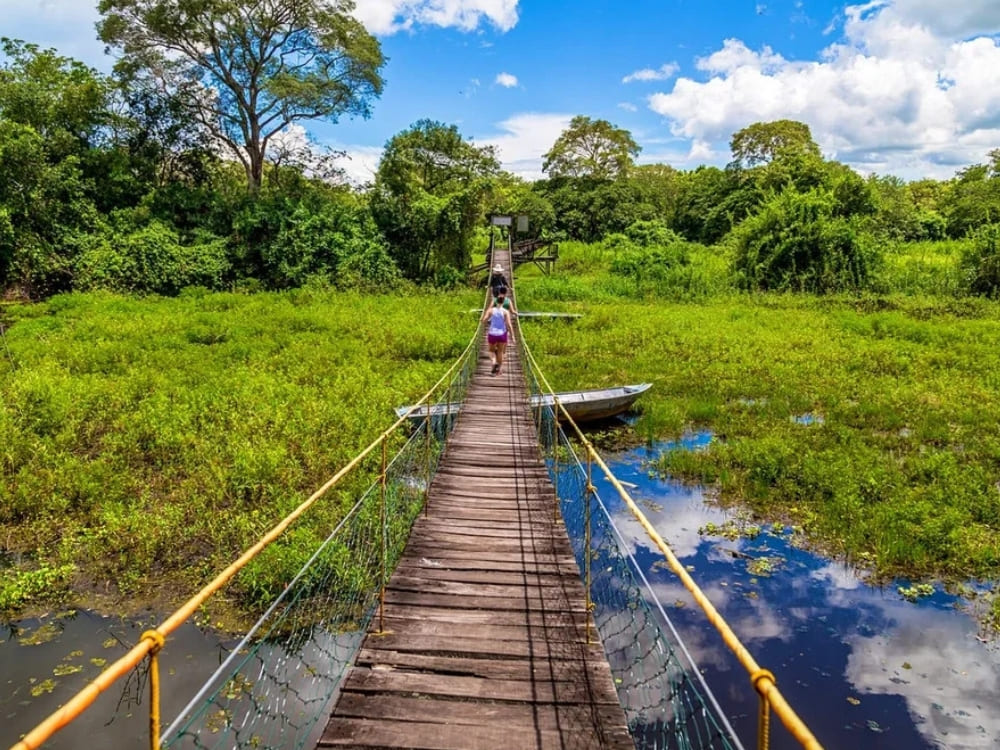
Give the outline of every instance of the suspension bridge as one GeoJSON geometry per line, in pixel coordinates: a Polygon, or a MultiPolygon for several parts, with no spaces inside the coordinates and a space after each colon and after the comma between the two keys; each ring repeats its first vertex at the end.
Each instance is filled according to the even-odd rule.
{"type": "MultiPolygon", "coordinates": [[[[748,687],[759,694],[757,748],[769,747],[772,712],[803,748],[821,747],[779,692],[774,676],[755,662],[566,413],[515,324],[516,346],[509,346],[503,372],[492,376],[480,326],[464,353],[415,407],[442,405],[405,437],[403,416],[249,550],[60,709],[13,746],[12,750],[40,748],[56,731],[72,732],[72,722],[105,691],[140,669],[149,685],[149,748],[469,748],[623,748],[738,749],[743,747],[673,628],[595,489],[593,472],[603,472],[721,635],[720,647],[730,647],[748,672],[748,687]],[[160,712],[159,652],[169,646],[169,636],[313,505],[361,475],[366,464],[377,480],[362,489],[330,535],[175,719],[165,727],[160,712]],[[530,395],[553,395],[551,407],[530,395]]],[[[493,259],[510,271],[510,250],[499,250],[493,259]]]]}

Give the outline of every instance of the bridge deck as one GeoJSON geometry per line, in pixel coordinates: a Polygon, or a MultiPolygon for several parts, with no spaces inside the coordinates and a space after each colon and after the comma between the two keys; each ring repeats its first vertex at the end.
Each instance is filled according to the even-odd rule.
{"type": "Polygon", "coordinates": [[[385,633],[377,634],[377,617],[351,670],[318,747],[475,749],[482,748],[634,748],[601,645],[587,643],[584,591],[564,527],[554,516],[554,492],[539,454],[516,347],[509,347],[503,374],[491,376],[489,357],[484,345],[464,405],[438,471],[430,487],[428,514],[417,521],[402,559],[386,590],[385,633]]]}

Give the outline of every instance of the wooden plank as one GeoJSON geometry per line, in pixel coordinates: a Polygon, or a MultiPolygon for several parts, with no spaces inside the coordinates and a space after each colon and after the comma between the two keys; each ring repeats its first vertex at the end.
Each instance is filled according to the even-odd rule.
{"type": "Polygon", "coordinates": [[[412,579],[420,579],[430,581],[445,581],[457,583],[470,583],[492,585],[559,586],[566,589],[577,583],[579,579],[575,573],[529,573],[525,571],[514,572],[506,571],[476,570],[468,571],[444,569],[432,567],[415,567],[407,565],[403,570],[399,570],[400,575],[412,579]]]}
{"type": "Polygon", "coordinates": [[[384,621],[385,629],[391,632],[406,633],[414,639],[420,639],[430,636],[447,638],[452,637],[463,637],[471,639],[483,639],[488,641],[501,640],[509,642],[525,641],[532,644],[541,640],[550,645],[568,643],[573,644],[585,642],[586,634],[584,629],[573,623],[568,624],[548,623],[532,626],[526,624],[514,625],[501,625],[489,623],[477,623],[473,626],[461,619],[426,621],[407,618],[396,618],[392,612],[387,612],[384,621]]]}
{"type": "Polygon", "coordinates": [[[523,553],[497,550],[481,549],[472,551],[437,547],[428,542],[424,548],[414,545],[407,550],[411,553],[406,558],[414,565],[426,559],[430,564],[457,565],[461,563],[479,563],[483,566],[506,563],[518,565],[522,562],[526,565],[543,565],[554,564],[575,566],[575,560],[571,552],[557,549],[547,550],[538,550],[523,553]]]}
{"type": "Polygon", "coordinates": [[[577,628],[585,626],[587,618],[582,615],[583,609],[575,612],[521,611],[485,611],[476,609],[468,610],[420,605],[395,605],[385,613],[394,620],[415,619],[425,622],[450,622],[465,626],[480,625],[525,625],[530,628],[548,625],[572,625],[577,628]]]}
{"type": "Polygon", "coordinates": [[[525,703],[468,701],[392,695],[373,698],[381,703],[376,707],[371,705],[373,696],[361,693],[348,693],[342,698],[339,714],[345,717],[366,717],[378,711],[382,717],[392,720],[417,721],[455,725],[482,725],[489,723],[535,726],[546,731],[577,727],[591,727],[593,723],[592,711],[597,711],[610,724],[617,718],[615,708],[566,705],[535,706],[525,703]]]}
{"type": "MultiPolygon", "coordinates": [[[[434,723],[396,722],[380,719],[372,721],[361,719],[332,719],[318,747],[383,748],[394,747],[418,750],[495,750],[499,748],[537,748],[541,750],[552,748],[577,748],[581,750],[627,746],[609,744],[604,737],[585,730],[571,730],[545,731],[530,727],[520,727],[496,722],[484,726],[452,725],[434,723]]],[[[629,739],[629,748],[634,747],[629,739]]]]}
{"type": "Polygon", "coordinates": [[[416,639],[407,632],[390,631],[383,634],[369,634],[365,647],[439,655],[453,655],[476,658],[514,658],[543,660],[549,658],[561,661],[579,661],[582,648],[589,659],[604,661],[603,648],[598,644],[576,643],[568,641],[538,642],[516,641],[504,642],[461,636],[450,636],[430,635],[416,639]]]}
{"type": "Polygon", "coordinates": [[[477,658],[469,656],[444,656],[419,652],[407,652],[364,647],[359,653],[356,661],[356,665],[373,669],[386,668],[428,672],[446,672],[450,674],[517,680],[529,680],[539,676],[558,681],[578,681],[584,669],[592,681],[604,679],[606,664],[585,661],[585,654],[579,654],[576,659],[557,661],[511,658],[477,658]]]}
{"type": "Polygon", "coordinates": [[[346,691],[368,693],[386,693],[453,697],[463,699],[473,699],[551,704],[555,703],[597,705],[602,703],[615,706],[619,705],[617,697],[605,695],[598,691],[592,690],[587,681],[554,681],[542,679],[515,680],[443,674],[431,674],[391,670],[369,670],[362,668],[354,668],[342,689],[346,691]]]}
{"type": "MultiPolygon", "coordinates": [[[[521,598],[516,601],[501,597],[467,596],[448,594],[436,594],[388,589],[384,592],[386,604],[395,604],[444,607],[451,607],[455,609],[472,609],[500,611],[528,611],[543,610],[552,605],[540,597],[521,598]]],[[[585,603],[581,600],[569,602],[562,607],[564,611],[585,611],[585,603]]]]}
{"type": "Polygon", "coordinates": [[[512,556],[506,560],[454,559],[438,557],[420,557],[406,558],[396,569],[405,572],[412,570],[428,568],[458,571],[483,571],[536,573],[553,575],[562,574],[577,576],[578,572],[572,558],[568,558],[563,562],[552,561],[524,562],[512,556]]]}

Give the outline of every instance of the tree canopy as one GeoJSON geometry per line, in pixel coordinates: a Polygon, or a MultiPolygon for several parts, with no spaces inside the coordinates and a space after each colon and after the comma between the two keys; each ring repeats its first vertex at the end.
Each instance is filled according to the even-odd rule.
{"type": "Polygon", "coordinates": [[[584,177],[596,179],[615,179],[627,173],[640,149],[629,131],[615,126],[606,120],[600,119],[595,120],[579,114],[572,119],[569,126],[557,139],[550,150],[544,155],[543,170],[551,177],[584,177]]]}
{"type": "Polygon", "coordinates": [[[190,116],[207,129],[238,158],[245,168],[249,187],[255,191],[261,184],[266,153],[271,139],[293,122],[321,118],[336,119],[343,115],[369,116],[371,100],[381,94],[383,83],[379,72],[385,62],[379,42],[351,14],[352,0],[271,0],[249,3],[238,0],[101,0],[98,7],[103,19],[97,25],[101,40],[122,53],[116,71],[125,76],[149,79],[181,102],[190,116]]]}
{"type": "Polygon", "coordinates": [[[469,242],[476,227],[482,225],[486,208],[485,201],[501,168],[492,147],[478,147],[464,140],[456,127],[429,120],[421,120],[388,141],[379,166],[371,199],[371,209],[376,222],[392,248],[397,264],[407,277],[421,279],[446,266],[461,270],[468,265],[470,257],[469,242]]]}
{"type": "Polygon", "coordinates": [[[742,167],[751,167],[783,158],[798,156],[809,156],[820,157],[820,149],[813,139],[809,127],[805,123],[785,119],[776,121],[754,123],[736,132],[730,142],[730,147],[736,162],[742,167]]]}

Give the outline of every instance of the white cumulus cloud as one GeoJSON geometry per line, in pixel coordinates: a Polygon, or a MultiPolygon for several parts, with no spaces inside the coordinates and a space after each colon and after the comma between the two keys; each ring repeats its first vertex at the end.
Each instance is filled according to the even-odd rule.
{"type": "Polygon", "coordinates": [[[622,83],[629,83],[635,81],[642,81],[665,80],[670,78],[678,72],[680,66],[676,63],[672,62],[663,64],[658,69],[646,68],[635,71],[623,77],[622,83]]]}
{"type": "Polygon", "coordinates": [[[896,0],[890,3],[883,0],[860,7],[885,8],[881,14],[884,20],[896,20],[905,25],[921,25],[936,35],[952,39],[961,39],[979,35],[990,35],[1000,33],[1000,4],[994,0],[963,0],[945,5],[939,0],[896,0]]]}
{"type": "Polygon", "coordinates": [[[1000,4],[993,0],[972,0],[962,6],[961,23],[931,23],[928,0],[899,0],[894,3],[878,1],[845,9],[844,39],[827,47],[817,61],[789,61],[768,47],[753,51],[741,40],[727,39],[718,51],[697,60],[696,67],[707,74],[705,81],[681,76],[670,91],[653,94],[648,100],[650,108],[668,119],[671,134],[705,144],[721,144],[750,123],[787,118],[807,123],[825,154],[867,172],[893,173],[912,178],[924,176],[948,177],[958,165],[982,161],[1000,136],[1000,42],[988,35],[1000,22],[1000,4]],[[959,31],[970,38],[952,38],[959,31]]]}
{"type": "Polygon", "coordinates": [[[347,145],[331,144],[331,148],[344,152],[344,156],[336,160],[336,166],[344,171],[345,178],[353,185],[362,186],[373,183],[384,149],[377,146],[347,145]]]}
{"type": "Polygon", "coordinates": [[[508,31],[518,23],[518,0],[361,0],[356,6],[354,13],[370,32],[378,34],[390,34],[419,25],[458,28],[465,31],[472,31],[487,22],[502,31],[508,31]]]}
{"type": "Polygon", "coordinates": [[[518,80],[516,76],[505,72],[501,72],[496,76],[495,83],[503,87],[508,88],[516,87],[518,84],[518,80]]]}
{"type": "Polygon", "coordinates": [[[573,115],[567,114],[539,113],[523,113],[512,116],[497,125],[501,132],[497,134],[481,136],[474,139],[478,146],[492,145],[497,148],[498,156],[504,168],[528,180],[534,180],[544,177],[541,167],[544,155],[563,131],[568,127],[573,115]]]}

